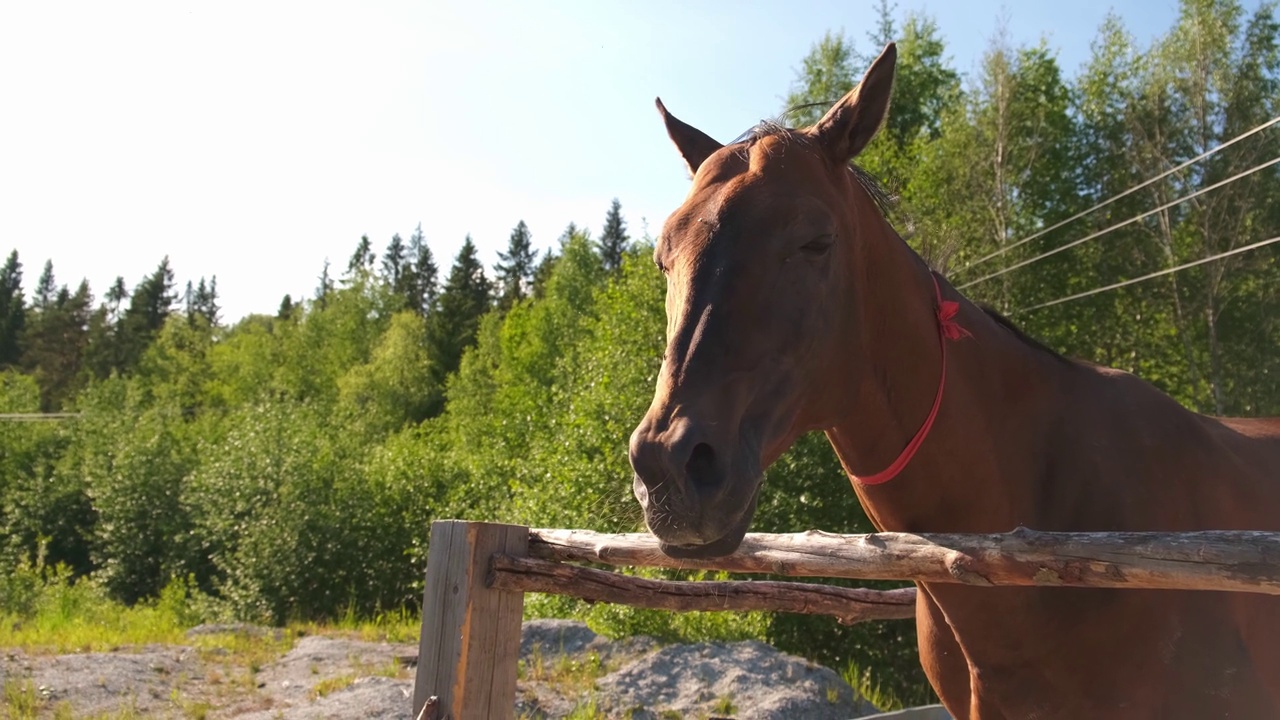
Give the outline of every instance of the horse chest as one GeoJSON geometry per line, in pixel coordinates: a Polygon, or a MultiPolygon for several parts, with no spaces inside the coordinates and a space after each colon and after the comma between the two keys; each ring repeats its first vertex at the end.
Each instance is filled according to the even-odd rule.
{"type": "Polygon", "coordinates": [[[1085,592],[1073,603],[1058,603],[1076,593],[1054,593],[1046,604],[1032,592],[1019,603],[1015,594],[993,598],[984,611],[964,603],[941,607],[967,665],[969,686],[966,690],[973,720],[996,718],[1147,718],[1280,717],[1250,665],[1247,647],[1231,614],[1210,596],[1130,591],[1126,594],[1085,592]]]}

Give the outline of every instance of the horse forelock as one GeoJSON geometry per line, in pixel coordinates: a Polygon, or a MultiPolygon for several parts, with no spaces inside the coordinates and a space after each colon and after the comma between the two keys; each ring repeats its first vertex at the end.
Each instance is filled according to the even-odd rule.
{"type": "MultiPolygon", "coordinates": [[[[797,143],[806,145],[813,149],[811,136],[773,119],[763,119],[729,143],[745,154],[761,141],[767,138],[780,138],[786,143],[797,143]]],[[[863,167],[851,161],[847,164],[858,185],[869,195],[880,213],[887,219],[898,199],[886,189],[882,183],[863,167]]]]}

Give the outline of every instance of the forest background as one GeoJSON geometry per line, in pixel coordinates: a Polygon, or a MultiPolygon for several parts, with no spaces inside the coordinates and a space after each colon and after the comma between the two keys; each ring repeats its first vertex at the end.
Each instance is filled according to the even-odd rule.
{"type": "MultiPolygon", "coordinates": [[[[60,284],[50,262],[33,274],[15,250],[0,268],[0,414],[66,413],[60,421],[0,421],[0,615],[31,613],[38,583],[89,583],[122,604],[149,603],[175,585],[201,600],[201,614],[270,623],[418,609],[431,519],[468,518],[616,532],[643,528],[631,487],[625,441],[651,397],[664,339],[663,280],[650,261],[654,238],[630,230],[616,199],[596,232],[569,223],[553,250],[539,254],[523,221],[494,266],[485,267],[469,237],[444,273],[421,228],[377,242],[362,236],[345,266],[321,265],[310,297],[284,296],[276,313],[223,322],[215,277],[177,287],[168,259],[130,288],[122,277],[96,297],[87,282],[60,284]]],[[[1048,43],[1015,46],[998,30],[976,71],[965,77],[950,64],[940,30],[927,14],[898,15],[883,1],[877,27],[863,40],[828,32],[802,60],[781,112],[788,125],[804,126],[853,85],[885,41],[898,42],[897,80],[888,124],[859,160],[897,197],[890,219],[911,245],[942,261],[949,277],[971,298],[988,303],[1060,352],[1137,373],[1194,410],[1216,414],[1280,416],[1280,242],[1280,131],[1270,124],[1280,113],[1280,29],[1272,2],[1249,12],[1232,0],[1182,0],[1177,22],[1151,44],[1138,47],[1116,16],[1100,26],[1089,61],[1073,78],[1065,75],[1048,43]]],[[[649,633],[670,639],[757,638],[850,672],[904,704],[930,699],[915,657],[913,626],[904,622],[842,627],[827,619],[765,614],[665,614],[540,597],[529,602],[529,614],[582,617],[609,634],[649,633]]],[[[755,530],[865,532],[871,529],[824,437],[807,435],[768,472],[755,530]]]]}

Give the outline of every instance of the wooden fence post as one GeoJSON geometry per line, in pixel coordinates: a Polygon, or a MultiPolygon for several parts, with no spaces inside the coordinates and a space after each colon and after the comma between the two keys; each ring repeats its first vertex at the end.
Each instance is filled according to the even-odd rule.
{"type": "Polygon", "coordinates": [[[523,608],[523,592],[487,588],[491,555],[497,553],[526,557],[530,530],[524,526],[448,520],[432,522],[424,595],[422,627],[413,701],[413,718],[442,720],[486,720],[513,717],[523,608]],[[430,699],[433,708],[423,714],[430,699]]]}

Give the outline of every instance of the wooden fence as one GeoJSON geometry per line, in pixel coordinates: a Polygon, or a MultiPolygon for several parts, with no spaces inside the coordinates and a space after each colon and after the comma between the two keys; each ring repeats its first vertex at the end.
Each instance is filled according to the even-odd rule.
{"type": "Polygon", "coordinates": [[[882,533],[863,535],[838,535],[814,531],[792,534],[749,534],[735,554],[712,560],[673,559],[661,553],[653,535],[611,534],[448,520],[432,523],[413,709],[414,717],[427,720],[510,718],[514,706],[524,592],[542,592],[641,607],[675,610],[763,610],[829,615],[844,623],[914,617],[915,588],[883,591],[775,581],[691,582],[648,580],[576,564],[699,569],[788,576],[920,581],[985,586],[1098,587],[1250,592],[1280,595],[1280,532],[1212,531],[1182,533],[1048,533],[1019,528],[1011,533],[978,535],[882,533]]]}

